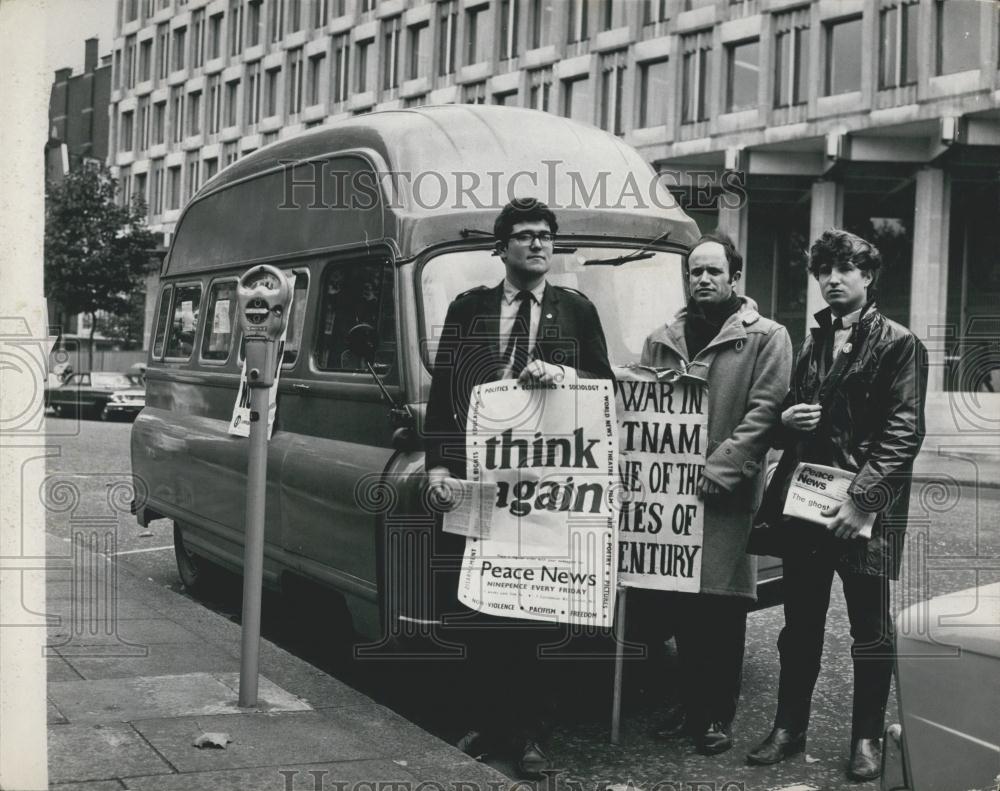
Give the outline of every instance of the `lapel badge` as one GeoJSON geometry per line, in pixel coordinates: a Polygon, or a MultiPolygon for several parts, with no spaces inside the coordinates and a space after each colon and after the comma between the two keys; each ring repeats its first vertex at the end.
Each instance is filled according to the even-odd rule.
{"type": "Polygon", "coordinates": [[[849,341],[843,345],[842,350],[843,353],[848,354],[852,351],[852,345],[849,341]]]}
{"type": "Polygon", "coordinates": [[[551,313],[547,313],[546,316],[547,319],[551,319],[553,318],[553,314],[551,313]]]}

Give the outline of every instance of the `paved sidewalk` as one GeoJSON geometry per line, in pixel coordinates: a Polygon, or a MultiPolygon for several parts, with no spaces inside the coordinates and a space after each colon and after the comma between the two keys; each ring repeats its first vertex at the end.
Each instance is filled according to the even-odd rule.
{"type": "Polygon", "coordinates": [[[50,556],[72,562],[50,564],[48,583],[48,725],[50,786],[58,790],[102,791],[125,788],[140,791],[252,790],[311,791],[384,788],[407,791],[431,780],[436,791],[449,791],[465,783],[463,791],[501,791],[507,779],[364,695],[265,640],[261,646],[260,705],[253,712],[238,708],[240,626],[180,595],[138,577],[104,557],[50,536],[50,556]],[[224,749],[192,745],[204,733],[224,733],[231,740],[224,749]]]}

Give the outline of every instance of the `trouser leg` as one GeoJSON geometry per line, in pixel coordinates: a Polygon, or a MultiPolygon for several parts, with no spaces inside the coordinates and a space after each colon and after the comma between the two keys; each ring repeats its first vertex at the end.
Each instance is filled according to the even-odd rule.
{"type": "Polygon", "coordinates": [[[894,660],[894,631],[890,607],[889,581],[885,576],[842,573],[841,577],[851,626],[854,685],[852,717],[852,741],[862,738],[879,738],[882,734],[894,660]]]}
{"type": "Polygon", "coordinates": [[[702,683],[701,668],[704,660],[703,651],[703,642],[699,638],[699,625],[703,630],[707,625],[700,622],[700,609],[697,594],[671,593],[665,596],[674,626],[674,636],[677,650],[678,670],[678,685],[680,700],[686,711],[689,725],[692,729],[700,729],[705,723],[704,700],[702,692],[702,683]]]}
{"type": "Polygon", "coordinates": [[[833,575],[833,566],[814,556],[804,558],[786,558],[784,564],[783,590],[785,625],[779,636],[778,643],[781,667],[775,725],[793,731],[804,731],[808,726],[811,699],[820,668],[824,640],[825,626],[833,575]]]}

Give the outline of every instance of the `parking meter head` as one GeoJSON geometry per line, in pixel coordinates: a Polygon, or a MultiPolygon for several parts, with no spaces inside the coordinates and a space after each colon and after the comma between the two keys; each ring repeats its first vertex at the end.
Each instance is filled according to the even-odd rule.
{"type": "Polygon", "coordinates": [[[239,310],[238,315],[245,339],[275,341],[279,340],[287,324],[292,292],[291,284],[282,272],[273,266],[260,265],[247,270],[239,280],[237,291],[239,310]]]}

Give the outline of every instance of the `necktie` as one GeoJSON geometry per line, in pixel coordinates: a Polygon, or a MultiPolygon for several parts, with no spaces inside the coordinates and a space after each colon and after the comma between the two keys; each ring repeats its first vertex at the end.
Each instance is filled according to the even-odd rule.
{"type": "Polygon", "coordinates": [[[520,301],[518,312],[514,320],[505,354],[505,360],[511,361],[511,376],[516,378],[527,364],[529,360],[529,352],[530,314],[533,296],[530,291],[521,290],[515,298],[520,301]]]}

